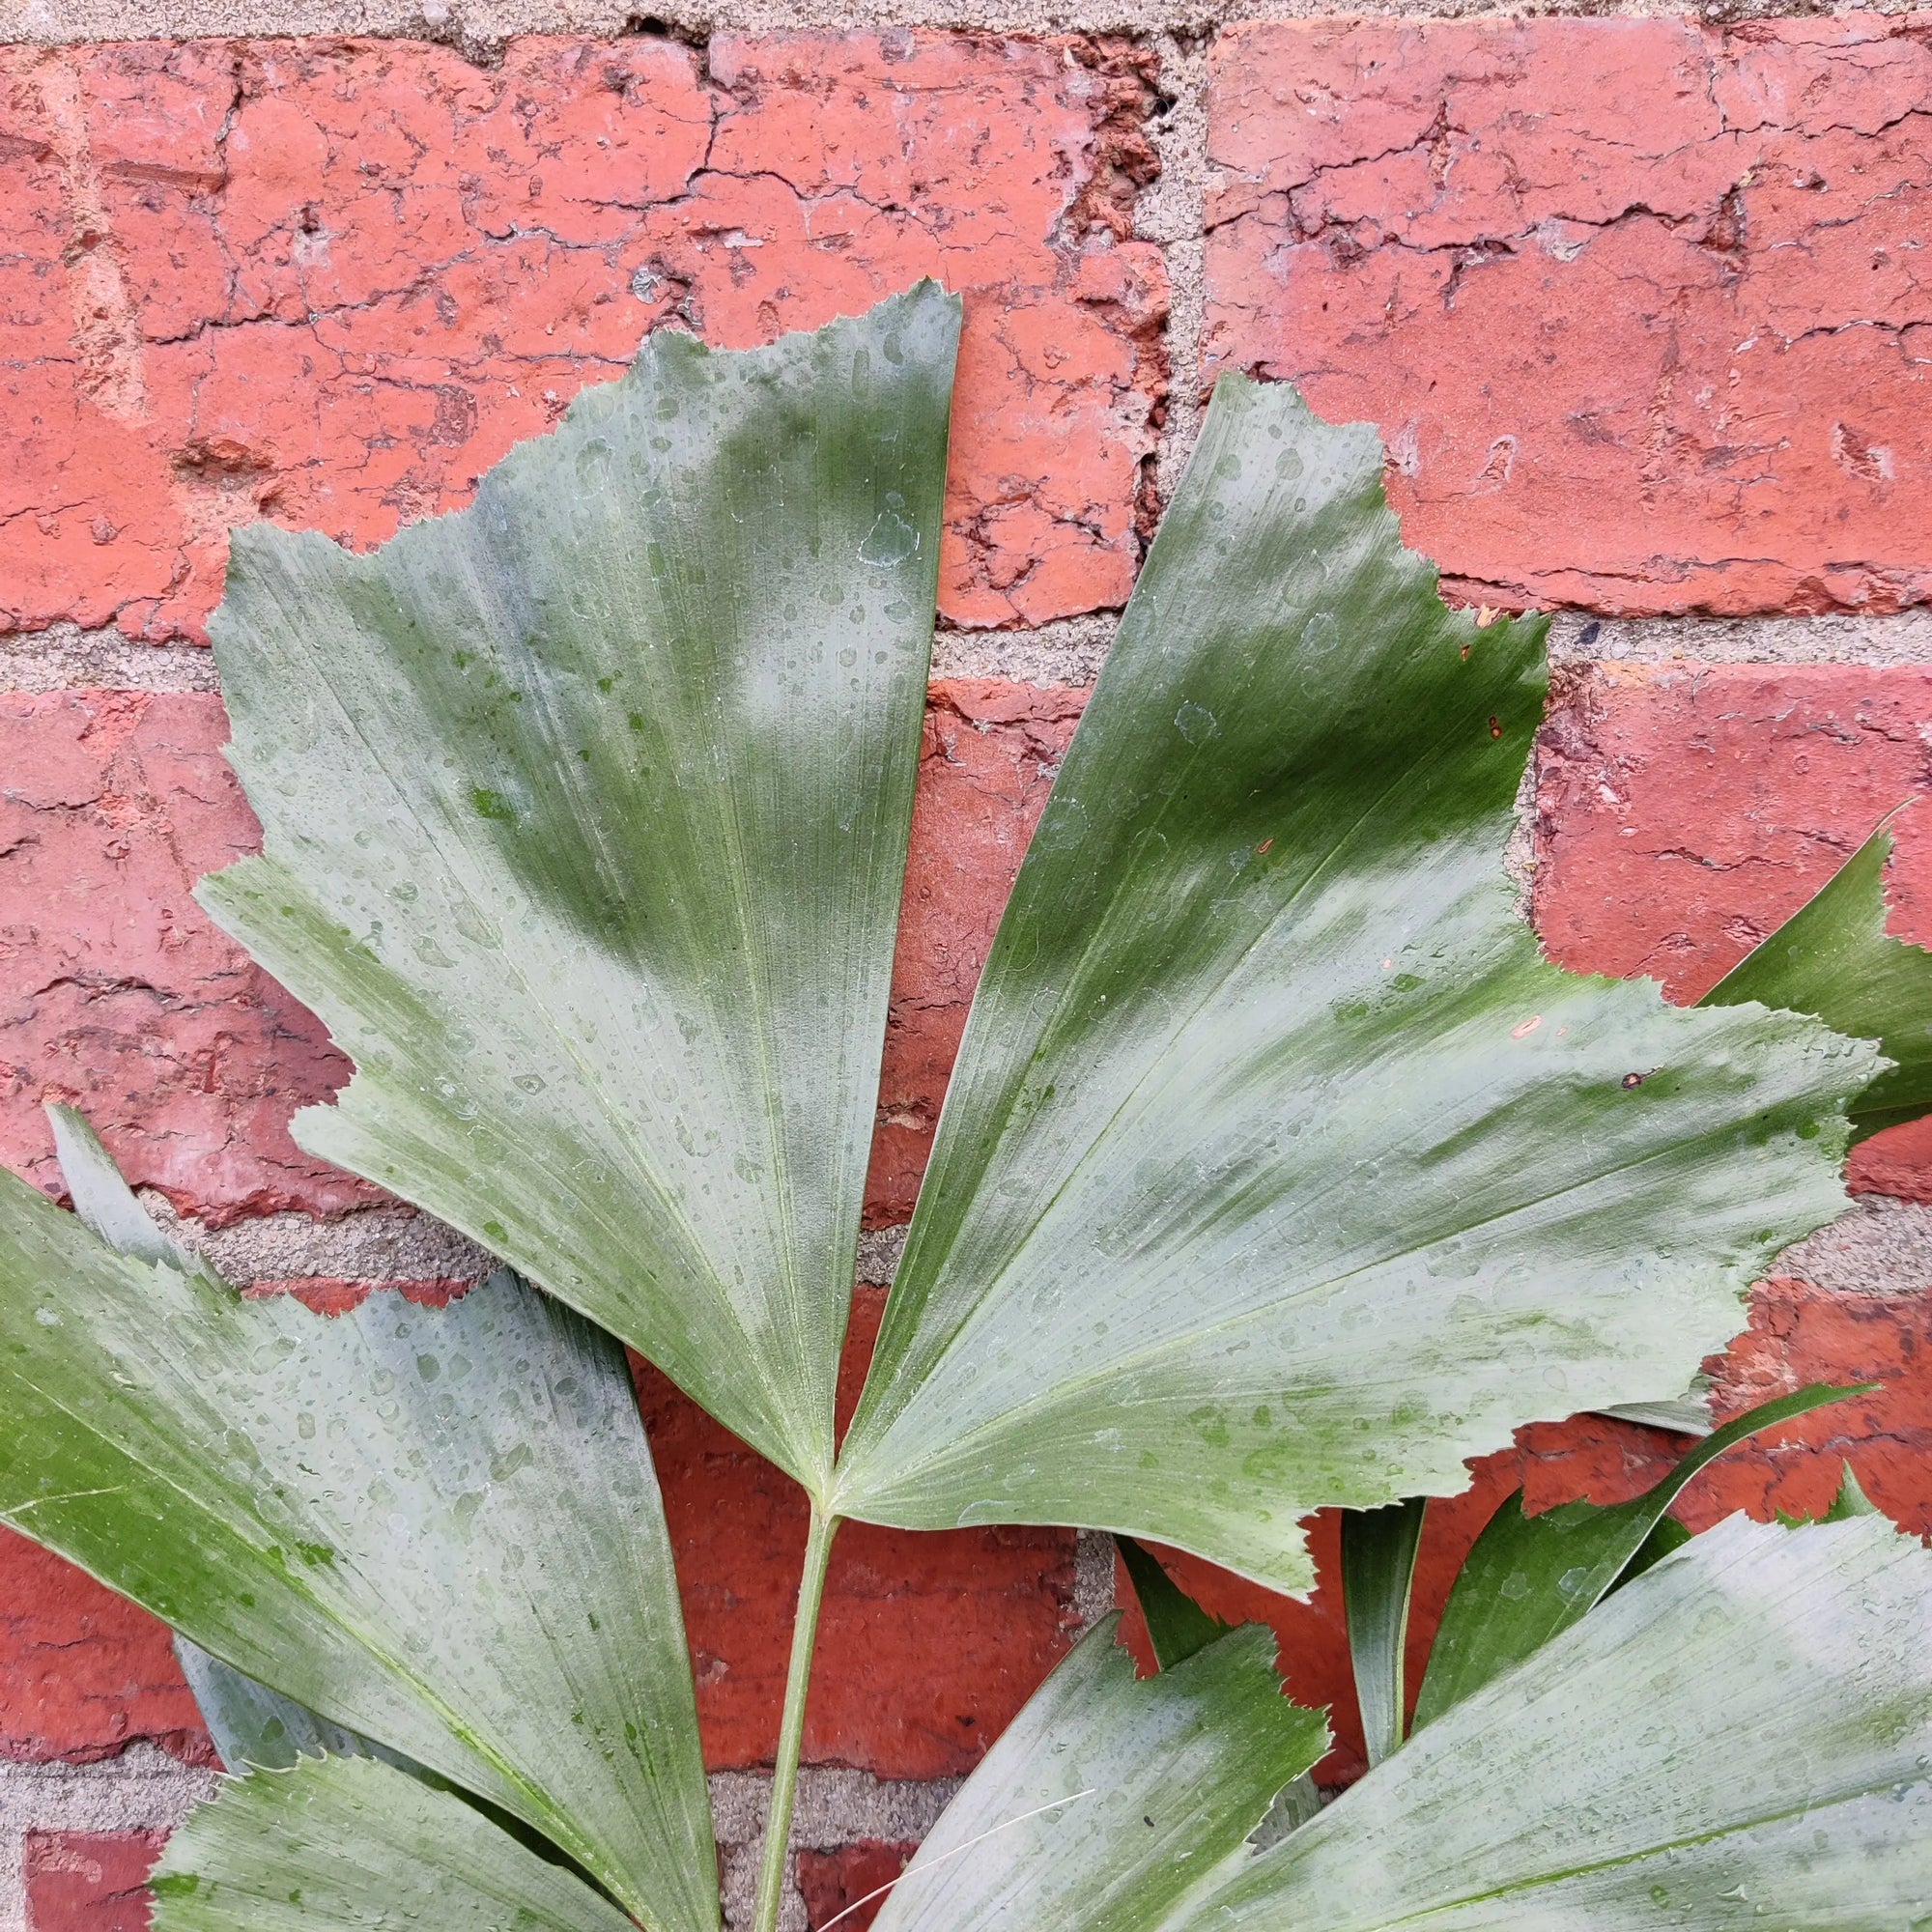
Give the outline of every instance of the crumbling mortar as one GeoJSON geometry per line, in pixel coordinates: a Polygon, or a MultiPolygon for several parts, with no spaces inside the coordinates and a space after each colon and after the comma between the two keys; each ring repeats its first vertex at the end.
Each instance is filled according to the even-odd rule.
{"type": "MultiPolygon", "coordinates": [[[[702,51],[713,33],[763,34],[902,28],[947,29],[995,35],[1170,35],[1202,41],[1237,22],[1325,17],[1337,12],[1333,0],[743,0],[727,9],[697,0],[668,0],[645,15],[618,0],[0,0],[0,41],[54,44],[123,39],[354,34],[413,40],[447,46],[486,71],[500,66],[505,42],[519,34],[554,33],[662,39],[702,51]]],[[[1459,19],[1527,17],[1681,17],[1688,9],[1674,0],[1365,0],[1349,11],[1365,18],[1459,19]]],[[[1855,0],[1830,8],[1823,0],[1709,0],[1689,12],[1709,26],[1847,13],[1891,14],[1906,11],[1893,0],[1855,0]]]]}

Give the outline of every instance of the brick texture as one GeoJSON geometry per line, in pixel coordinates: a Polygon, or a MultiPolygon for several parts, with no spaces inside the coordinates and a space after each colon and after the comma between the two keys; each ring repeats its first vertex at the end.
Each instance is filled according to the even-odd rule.
{"type": "Polygon", "coordinates": [[[797,1856],[799,1884],[811,1932],[819,1932],[835,1919],[851,1932],[866,1932],[886,1902],[884,1895],[864,1905],[857,1902],[896,1879],[916,1849],[915,1844],[866,1838],[832,1851],[801,1850],[797,1856]]]}
{"type": "Polygon", "coordinates": [[[153,1911],[145,1880],[160,1852],[164,1834],[147,1831],[116,1833],[65,1832],[29,1833],[25,1859],[27,1932],[145,1932],[153,1911]]]}
{"type": "Polygon", "coordinates": [[[1327,21],[1245,27],[1221,38],[1214,52],[1209,152],[1231,178],[1209,207],[1208,348],[1214,362],[1294,379],[1325,416],[1377,422],[1393,455],[1391,489],[1408,541],[1487,602],[1629,612],[1881,610],[1926,600],[1932,582],[1922,506],[1932,486],[1932,289],[1917,267],[1932,207],[1932,33],[1924,16],[1863,15],[1706,28],[1682,20],[1327,21]]]}
{"type": "MultiPolygon", "coordinates": [[[[1553,958],[1573,968],[1658,978],[1673,1000],[1692,1001],[1812,895],[1880,821],[1932,781],[1932,670],[1740,667],[1695,669],[1603,668],[1573,680],[1543,730],[1537,806],[1540,855],[1534,894],[1535,923],[1553,958]]],[[[1932,940],[1932,816],[1916,805],[1898,818],[1888,886],[1894,935],[1922,944],[1932,940]]],[[[1855,1150],[1851,1172],[1854,1186],[1932,1200],[1932,1127],[1920,1122],[1889,1130],[1855,1150]]]]}
{"type": "Polygon", "coordinates": [[[190,1763],[213,1761],[197,1708],[177,1668],[165,1628],[82,1573],[12,1530],[0,1527],[0,1759],[35,1763],[60,1759],[87,1762],[116,1755],[131,1743],[151,1742],[190,1763]]]}
{"type": "Polygon", "coordinates": [[[344,1085],[350,1070],[319,1023],[264,976],[211,923],[191,896],[196,879],[259,844],[259,831],[219,751],[229,734],[218,700],[199,696],[66,692],[38,696],[0,694],[0,1158],[42,1185],[59,1186],[43,1101],[68,1099],[88,1112],[134,1184],[161,1188],[180,1208],[217,1222],[294,1207],[329,1214],[377,1197],[371,1188],[300,1153],[286,1131],[291,1113],[344,1085]]]}
{"type": "Polygon", "coordinates": [[[227,529],[263,516],[369,546],[409,519],[460,504],[513,441],[547,428],[582,384],[617,374],[649,327],[671,321],[736,347],[858,310],[926,273],[967,297],[943,571],[945,611],[963,624],[1035,622],[1122,601],[1138,555],[1137,495],[1165,379],[1159,333],[1167,300],[1159,252],[1130,239],[1131,199],[1153,160],[1142,129],[1146,64],[1128,48],[1085,41],[1017,42],[898,33],[713,39],[706,61],[668,40],[520,40],[491,71],[445,48],[384,41],[142,43],[73,50],[0,49],[0,627],[116,623],[132,636],[196,638],[219,592],[227,529]]]}

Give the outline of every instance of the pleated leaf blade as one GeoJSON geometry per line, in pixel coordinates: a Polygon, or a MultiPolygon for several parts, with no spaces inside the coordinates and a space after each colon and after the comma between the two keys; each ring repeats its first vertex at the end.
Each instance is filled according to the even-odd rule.
{"type": "Polygon", "coordinates": [[[365,1757],[333,1757],[230,1780],[172,1834],[154,1876],[154,1932],[365,1932],[376,1926],[398,1932],[632,1932],[626,1915],[575,1876],[524,1848],[452,1795],[432,1790],[386,1765],[365,1757]]]}
{"type": "Polygon", "coordinates": [[[1843,1102],[1871,1076],[1874,1054],[1797,1016],[1666,1008],[1654,986],[1568,975],[1542,958],[1501,863],[1546,684],[1540,619],[1479,624],[1440,604],[1432,567],[1401,548],[1373,431],[1321,424],[1290,389],[1225,377],[1034,838],[983,975],[838,1488],[840,1510],[904,1527],[1067,1520],[1179,1546],[1289,1591],[1313,1583],[1298,1520],[1321,1505],[1367,1508],[1464,1487],[1464,1459],[1501,1446],[1523,1421],[1676,1396],[1739,1325],[1739,1297],[1768,1257],[1842,1208],[1843,1102]]]}
{"type": "Polygon", "coordinates": [[[264,526],[237,532],[227,595],[211,625],[236,737],[231,757],[264,828],[264,849],[200,888],[213,917],[327,1022],[357,1071],[336,1104],[296,1117],[300,1145],[433,1210],[647,1355],[729,1428],[816,1492],[831,1466],[834,1384],[849,1302],[925,691],[958,304],[926,283],[855,320],[734,355],[661,330],[622,380],[583,391],[554,433],[521,445],[482,480],[472,508],[412,526],[367,556],[264,526]]]}
{"type": "Polygon", "coordinates": [[[160,1617],[215,1659],[327,1720],[427,1767],[556,1844],[655,1932],[712,1932],[718,1921],[715,1852],[681,1609],[659,1492],[621,1348],[504,1270],[444,1310],[378,1293],[348,1314],[325,1320],[286,1295],[248,1300],[153,1231],[84,1123],[69,1114],[59,1129],[76,1202],[140,1252],[124,1255],[14,1176],[0,1174],[0,1518],[160,1617]]]}

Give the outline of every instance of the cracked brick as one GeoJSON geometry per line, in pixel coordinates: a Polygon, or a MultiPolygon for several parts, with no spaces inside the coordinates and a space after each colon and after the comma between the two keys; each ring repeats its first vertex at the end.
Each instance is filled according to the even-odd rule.
{"type": "MultiPolygon", "coordinates": [[[[1561,686],[1539,743],[1534,921],[1550,956],[1573,969],[1656,978],[1674,1001],[1693,1001],[1815,893],[1886,816],[1932,783],[1932,672],[1920,668],[1760,667],[1745,665],[1692,668],[1597,667],[1561,686]]],[[[1892,933],[1919,944],[1932,938],[1932,823],[1919,804],[1899,817],[1887,885],[1892,933]]],[[[1853,1151],[1853,1187],[1924,1200],[1932,1197],[1932,1125],[1917,1122],[1886,1131],[1853,1151]]]]}
{"type": "Polygon", "coordinates": [[[1390,446],[1390,493],[1408,543],[1438,561],[1453,592],[1506,607],[1572,605],[1618,613],[1885,611],[1932,598],[1932,546],[1922,509],[1932,475],[1932,293],[1920,264],[1932,199],[1932,39],[1924,16],[1867,15],[1708,27],[1665,18],[1321,22],[1245,26],[1223,37],[1214,54],[1209,156],[1227,174],[1208,212],[1208,362],[1294,379],[1323,415],[1375,421],[1390,446]]]}
{"type": "Polygon", "coordinates": [[[1165,388],[1163,265],[1122,216],[1153,162],[1132,109],[1148,91],[1129,60],[1099,43],[899,33],[713,39],[706,62],[668,40],[519,39],[488,71],[446,48],[394,41],[235,41],[0,50],[0,197],[14,245],[0,262],[0,627],[116,623],[132,637],[197,639],[219,591],[228,529],[264,516],[365,548],[409,520],[459,505],[512,442],[549,427],[581,385],[617,375],[650,327],[684,326],[739,347],[861,309],[927,273],[962,294],[967,307],[942,560],[943,610],[961,625],[1037,622],[1122,603],[1140,556],[1134,495],[1165,388]]]}
{"type": "Polygon", "coordinates": [[[257,847],[260,832],[220,752],[228,733],[219,700],[204,695],[61,692],[0,696],[0,1160],[53,1193],[60,1185],[43,1103],[56,1098],[83,1108],[135,1185],[160,1189],[178,1210],[220,1226],[240,1216],[296,1208],[333,1214],[384,1197],[364,1183],[299,1151],[287,1132],[295,1109],[328,1097],[350,1074],[321,1025],[214,927],[191,895],[198,877],[257,847]]]}

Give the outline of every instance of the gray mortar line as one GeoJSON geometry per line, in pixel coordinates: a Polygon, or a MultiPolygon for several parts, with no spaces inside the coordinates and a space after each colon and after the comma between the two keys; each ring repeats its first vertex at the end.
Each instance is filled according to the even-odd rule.
{"type": "Polygon", "coordinates": [[[1578,611],[1561,611],[1552,618],[1548,642],[1552,662],[1788,666],[1833,664],[1876,668],[1932,664],[1932,610],[1917,609],[1889,615],[1835,614],[1729,618],[1602,618],[1578,611]]]}
{"type": "Polygon", "coordinates": [[[0,634],[0,690],[35,694],[73,688],[108,688],[166,693],[212,692],[217,688],[213,651],[193,645],[153,645],[132,640],[114,629],[86,630],[66,621],[38,632],[0,634]]]}
{"type": "Polygon", "coordinates": [[[318,1277],[361,1282],[479,1279],[496,1264],[485,1250],[431,1216],[404,1208],[371,1208],[329,1220],[295,1212],[265,1215],[215,1228],[178,1216],[160,1193],[142,1189],[140,1199],[156,1221],[183,1245],[205,1256],[227,1280],[239,1287],[250,1287],[262,1281],[318,1277]]]}
{"type": "Polygon", "coordinates": [[[1219,176],[1208,159],[1208,40],[1171,28],[1152,37],[1159,63],[1159,82],[1168,103],[1150,118],[1149,132],[1159,158],[1160,172],[1140,193],[1135,215],[1135,236],[1160,246],[1167,271],[1170,304],[1165,335],[1168,362],[1168,394],[1155,463],[1156,493],[1163,507],[1173,497],[1197,439],[1205,409],[1202,345],[1207,301],[1205,280],[1205,212],[1208,192],[1219,176]]]}
{"type": "MultiPolygon", "coordinates": [[[[849,1768],[805,1766],[799,1775],[785,1895],[779,1932],[806,1932],[807,1915],[797,1877],[797,1853],[802,1849],[832,1850],[863,1838],[900,1843],[923,1841],[963,1779],[888,1780],[849,1768]]],[[[771,1788],[768,1773],[718,1773],[709,1778],[715,1831],[720,1844],[725,1923],[736,1932],[752,1923],[759,1853],[771,1788]]]]}
{"type": "MultiPolygon", "coordinates": [[[[1619,618],[1568,610],[1554,613],[1548,638],[1551,662],[1563,665],[1607,664],[1795,666],[1832,664],[1877,668],[1932,665],[1932,609],[1883,615],[1833,614],[1717,619],[1689,617],[1619,618]]],[[[138,644],[112,631],[82,631],[65,624],[39,633],[0,636],[0,692],[42,694],[70,689],[218,693],[213,654],[197,646],[138,644]]],[[[1120,612],[1106,611],[1022,629],[990,631],[939,630],[933,643],[932,677],[998,679],[1086,688],[1094,684],[1119,626],[1120,612]]],[[[1199,411],[1184,424],[1175,404],[1161,444],[1161,476],[1175,475],[1198,426],[1199,411]]],[[[1176,399],[1190,381],[1182,371],[1174,380],[1176,399]]]]}
{"type": "MultiPolygon", "coordinates": [[[[696,43],[715,31],[758,34],[915,27],[1019,35],[1092,33],[1203,38],[1236,22],[1333,17],[1337,0],[1231,0],[1215,6],[1193,0],[743,0],[725,12],[679,0],[0,0],[0,41],[43,43],[232,36],[366,35],[440,42],[487,63],[513,35],[538,33],[614,37],[644,24],[696,43]]],[[[1680,17],[1687,14],[1714,22],[1815,15],[1816,0],[1727,0],[1691,8],[1662,0],[1572,0],[1560,5],[1510,5],[1507,0],[1368,0],[1347,12],[1365,18],[1437,19],[1556,15],[1680,17]]],[[[1851,0],[1839,13],[1900,13],[1905,6],[1851,0]]]]}

